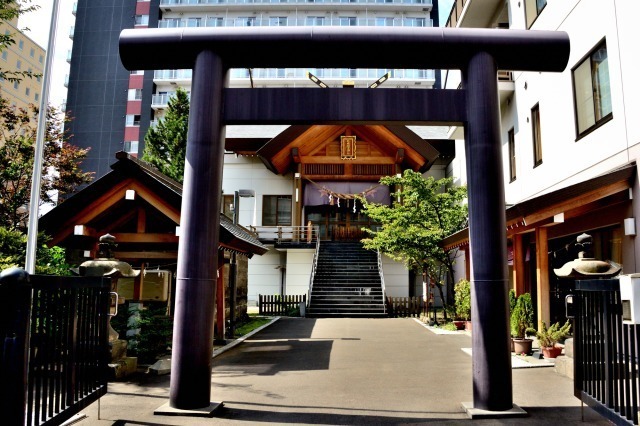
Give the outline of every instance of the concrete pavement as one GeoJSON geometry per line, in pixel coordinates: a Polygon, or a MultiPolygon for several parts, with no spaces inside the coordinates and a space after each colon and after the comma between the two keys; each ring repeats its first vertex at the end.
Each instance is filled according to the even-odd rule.
{"type": "MultiPolygon", "coordinates": [[[[454,425],[471,423],[460,403],[472,401],[471,356],[461,349],[471,347],[471,338],[464,334],[436,334],[411,319],[325,319],[283,318],[213,360],[212,400],[225,402],[212,418],[154,416],[153,411],[168,401],[169,376],[143,376],[129,382],[109,383],[109,393],[101,399],[98,420],[98,402],[83,411],[86,416],[78,425],[160,425],[293,424],[371,425],[378,424],[439,424],[454,425]]],[[[552,368],[524,368],[513,370],[513,402],[529,412],[529,417],[520,419],[474,420],[474,424],[489,425],[515,424],[560,425],[582,424],[580,402],[573,394],[573,381],[555,373],[552,368]]],[[[588,424],[610,424],[586,406],[583,414],[588,424]]]]}

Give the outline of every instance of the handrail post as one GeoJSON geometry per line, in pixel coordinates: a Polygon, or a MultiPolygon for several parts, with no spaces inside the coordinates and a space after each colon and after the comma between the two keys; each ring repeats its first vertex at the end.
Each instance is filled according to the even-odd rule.
{"type": "Polygon", "coordinates": [[[0,272],[0,337],[3,341],[2,356],[0,370],[0,399],[4,403],[3,418],[8,424],[25,425],[25,418],[27,398],[28,367],[29,327],[30,322],[32,299],[32,291],[29,281],[29,274],[21,268],[10,268],[0,272]]]}

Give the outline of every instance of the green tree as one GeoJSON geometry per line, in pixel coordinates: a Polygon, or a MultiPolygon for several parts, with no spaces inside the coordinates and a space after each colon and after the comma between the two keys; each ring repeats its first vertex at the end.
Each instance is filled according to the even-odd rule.
{"type": "MultiPolygon", "coordinates": [[[[27,235],[17,230],[11,230],[0,226],[0,271],[12,267],[23,267],[26,255],[27,235]]],[[[56,246],[49,248],[46,244],[48,238],[42,234],[39,234],[38,239],[36,261],[35,269],[37,274],[60,275],[70,275],[69,266],[65,260],[65,251],[63,248],[56,246]]]]}
{"type": "MultiPolygon", "coordinates": [[[[6,22],[9,22],[25,13],[33,11],[40,7],[32,4],[32,0],[0,0],[0,52],[15,44],[14,33],[7,29],[6,22]]],[[[0,67],[0,79],[12,82],[19,82],[24,78],[31,78],[41,75],[30,71],[24,71],[10,70],[0,67]]],[[[28,27],[21,30],[27,31],[28,27]]]]}
{"type": "MultiPolygon", "coordinates": [[[[6,99],[0,98],[0,226],[25,232],[29,213],[27,208],[30,198],[34,159],[34,151],[37,129],[38,108],[32,104],[27,110],[10,106],[6,99]]],[[[50,203],[57,192],[59,202],[63,200],[65,195],[74,192],[78,186],[91,182],[92,173],[83,172],[79,167],[80,161],[86,157],[88,149],[81,149],[68,143],[66,134],[62,127],[69,118],[52,107],[48,107],[43,158],[41,203],[50,203]]]]}
{"type": "Polygon", "coordinates": [[[363,200],[366,214],[381,225],[377,231],[365,229],[372,237],[363,240],[364,246],[370,249],[379,250],[395,260],[402,261],[406,267],[422,273],[424,278],[428,277],[436,286],[445,305],[451,302],[452,296],[451,285],[446,297],[443,290],[447,282],[454,284],[454,272],[453,268],[457,249],[444,250],[440,242],[446,237],[464,228],[467,224],[468,212],[466,202],[466,187],[452,186],[452,177],[436,180],[431,177],[425,178],[419,173],[407,169],[402,176],[390,176],[381,178],[380,183],[399,189],[393,194],[393,206],[380,205],[363,200]]]}
{"type": "Polygon", "coordinates": [[[149,129],[145,137],[145,145],[142,160],[152,164],[162,173],[182,184],[184,171],[187,140],[189,108],[189,98],[187,93],[179,87],[174,96],[169,100],[167,109],[164,118],[160,119],[157,125],[149,129]]]}

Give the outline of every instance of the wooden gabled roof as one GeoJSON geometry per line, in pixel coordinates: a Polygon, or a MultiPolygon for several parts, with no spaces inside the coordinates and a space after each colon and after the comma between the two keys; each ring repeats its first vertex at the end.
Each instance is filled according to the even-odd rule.
{"type": "MultiPolygon", "coordinates": [[[[120,151],[116,156],[118,161],[111,166],[112,171],[89,185],[39,219],[39,229],[52,237],[50,244],[79,248],[95,241],[101,235],[109,233],[115,236],[118,247],[116,254],[123,259],[134,258],[171,258],[177,255],[178,236],[174,234],[180,222],[180,211],[182,199],[182,185],[160,173],[150,165],[120,151]],[[127,190],[135,191],[134,199],[130,200],[125,197],[127,190]]],[[[254,254],[264,254],[268,249],[243,227],[235,225],[221,214],[220,227],[220,248],[235,251],[250,257],[254,254]]]]}
{"type": "Polygon", "coordinates": [[[430,144],[405,126],[379,125],[293,125],[258,149],[257,153],[268,169],[277,174],[285,174],[293,169],[294,163],[340,164],[344,162],[336,152],[334,146],[343,135],[355,135],[357,140],[366,149],[360,149],[357,159],[348,161],[352,164],[398,164],[405,168],[410,168],[416,171],[426,171],[435,163],[440,153],[430,144]]]}

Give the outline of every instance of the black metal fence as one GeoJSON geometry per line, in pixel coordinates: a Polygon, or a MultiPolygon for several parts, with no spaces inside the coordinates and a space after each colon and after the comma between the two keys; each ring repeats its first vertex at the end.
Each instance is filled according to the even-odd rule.
{"type": "Polygon", "coordinates": [[[638,325],[622,324],[622,307],[618,279],[594,280],[577,281],[573,297],[575,346],[574,383],[575,395],[605,417],[616,424],[638,424],[639,388],[638,367],[639,344],[638,339],[640,330],[638,325]]]}
{"type": "Polygon", "coordinates": [[[292,313],[299,314],[298,310],[300,303],[306,304],[306,295],[286,295],[282,296],[278,295],[259,295],[259,315],[270,315],[291,316],[292,313]]]}
{"type": "Polygon", "coordinates": [[[100,277],[76,277],[28,276],[18,280],[1,278],[0,283],[0,300],[1,308],[0,335],[4,340],[0,378],[1,395],[10,410],[3,413],[3,423],[11,425],[47,425],[60,424],[71,417],[106,393],[107,387],[107,364],[109,360],[108,327],[110,280],[100,277]]]}

